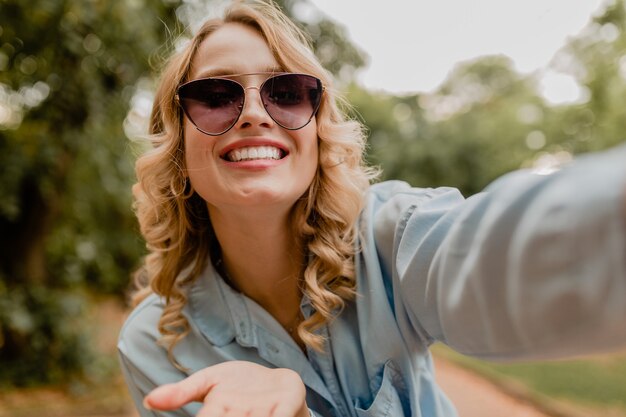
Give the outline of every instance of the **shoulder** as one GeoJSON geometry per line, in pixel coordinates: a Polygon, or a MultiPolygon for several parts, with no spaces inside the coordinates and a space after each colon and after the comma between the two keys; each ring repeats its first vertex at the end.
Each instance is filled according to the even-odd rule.
{"type": "Polygon", "coordinates": [[[160,336],[158,329],[158,325],[164,306],[164,301],[155,294],[151,294],[132,310],[125,322],[120,332],[118,346],[122,353],[128,356],[136,352],[140,354],[147,351],[155,349],[156,343],[160,336]]]}
{"type": "Polygon", "coordinates": [[[413,187],[406,182],[393,180],[374,184],[370,189],[366,209],[363,215],[363,220],[368,227],[372,228],[379,242],[385,241],[390,243],[397,232],[401,232],[409,218],[418,214],[422,217],[431,218],[439,218],[466,201],[458,189],[450,187],[427,188],[413,187]]]}
{"type": "Polygon", "coordinates": [[[121,365],[129,385],[134,387],[145,394],[158,385],[177,381],[186,376],[182,371],[176,368],[169,358],[167,347],[159,343],[161,336],[158,326],[165,302],[162,298],[153,294],[141,302],[130,314],[120,332],[117,347],[121,365]]]}
{"type": "Polygon", "coordinates": [[[123,361],[137,368],[142,369],[151,366],[146,362],[154,363],[161,359],[166,354],[161,347],[157,344],[160,337],[158,329],[158,324],[163,308],[163,304],[160,298],[153,293],[132,310],[121,328],[118,339],[118,351],[123,361]]]}
{"type": "Polygon", "coordinates": [[[375,184],[370,187],[368,198],[368,209],[376,213],[382,212],[400,214],[410,208],[428,204],[429,206],[436,205],[442,207],[454,206],[465,199],[458,189],[450,187],[424,188],[418,187],[414,187],[403,181],[393,180],[375,184]]]}
{"type": "MultiPolygon", "coordinates": [[[[166,302],[157,295],[152,294],[140,303],[130,314],[120,332],[118,343],[118,352],[121,368],[130,393],[138,410],[144,415],[151,415],[143,408],[142,403],[144,396],[158,386],[179,381],[189,375],[191,370],[182,370],[176,367],[169,357],[167,349],[159,343],[161,336],[158,329],[158,324],[166,302]]],[[[199,410],[196,402],[183,407],[186,413],[178,413],[175,415],[195,415],[199,410]]]]}

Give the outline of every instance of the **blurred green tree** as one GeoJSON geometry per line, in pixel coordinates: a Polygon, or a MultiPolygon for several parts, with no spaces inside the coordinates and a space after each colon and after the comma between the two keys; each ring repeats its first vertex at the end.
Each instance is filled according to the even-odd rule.
{"type": "Polygon", "coordinates": [[[574,77],[580,86],[582,95],[577,102],[557,105],[548,102],[541,94],[541,73],[521,74],[516,72],[510,60],[503,56],[487,56],[459,64],[437,90],[429,94],[416,94],[399,97],[377,92],[366,91],[353,84],[347,93],[355,107],[354,112],[370,130],[369,159],[383,168],[384,178],[403,179],[416,186],[456,186],[467,196],[478,192],[500,175],[520,167],[539,166],[561,162],[572,154],[608,148],[626,139],[626,12],[624,0],[615,0],[604,5],[580,34],[572,39],[554,58],[552,65],[555,71],[567,73],[574,77]]]}
{"type": "Polygon", "coordinates": [[[607,3],[605,7],[597,13],[580,35],[574,38],[554,57],[552,65],[556,70],[572,76],[580,85],[586,100],[579,104],[555,108],[546,121],[547,132],[564,148],[573,152],[593,151],[610,147],[626,139],[626,0],[615,0],[607,3]]]}
{"type": "Polygon", "coordinates": [[[163,22],[173,21],[174,5],[155,0],[124,2],[65,0],[4,0],[0,5],[0,163],[0,281],[0,366],[2,383],[22,384],[54,381],[86,364],[83,347],[87,335],[77,327],[86,299],[80,290],[86,282],[102,292],[120,291],[126,284],[125,278],[142,251],[130,209],[129,184],[133,175],[121,122],[126,113],[135,82],[148,71],[151,56],[161,48],[166,34],[163,22]]]}
{"type": "Polygon", "coordinates": [[[400,97],[388,96],[363,91],[353,87],[349,95],[358,113],[370,130],[370,160],[383,168],[384,178],[402,179],[416,186],[452,186],[460,188],[464,194],[469,195],[480,191],[490,180],[520,166],[531,153],[525,144],[525,137],[541,123],[545,105],[537,94],[533,80],[516,73],[510,60],[502,56],[487,56],[458,65],[440,87],[433,94],[417,94],[400,97]],[[522,117],[526,113],[532,113],[532,117],[522,117]]]}

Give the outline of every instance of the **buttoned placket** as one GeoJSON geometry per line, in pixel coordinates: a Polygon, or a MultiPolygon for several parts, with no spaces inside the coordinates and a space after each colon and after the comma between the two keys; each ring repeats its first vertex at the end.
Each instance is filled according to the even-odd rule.
{"type": "Polygon", "coordinates": [[[324,348],[321,353],[307,346],[307,353],[312,364],[315,369],[322,377],[328,390],[332,396],[335,408],[335,415],[338,417],[355,417],[352,412],[353,408],[348,406],[346,402],[338,381],[332,354],[330,354],[331,350],[329,333],[326,325],[318,331],[324,338],[324,348]]]}

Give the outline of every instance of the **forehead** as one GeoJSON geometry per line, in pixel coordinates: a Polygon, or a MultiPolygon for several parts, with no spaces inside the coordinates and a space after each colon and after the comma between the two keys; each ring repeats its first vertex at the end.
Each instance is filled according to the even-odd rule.
{"type": "Polygon", "coordinates": [[[206,37],[201,44],[193,60],[190,75],[192,79],[228,74],[268,71],[275,71],[280,69],[278,64],[264,38],[254,28],[238,23],[227,23],[206,37]]]}

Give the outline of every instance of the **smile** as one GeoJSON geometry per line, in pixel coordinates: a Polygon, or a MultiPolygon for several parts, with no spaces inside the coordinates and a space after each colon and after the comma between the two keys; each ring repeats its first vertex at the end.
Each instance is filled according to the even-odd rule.
{"type": "Polygon", "coordinates": [[[276,147],[270,146],[252,146],[235,149],[227,153],[224,157],[227,161],[234,162],[257,160],[277,160],[282,159],[285,155],[284,151],[276,147]]]}

